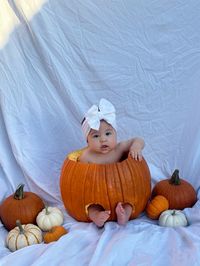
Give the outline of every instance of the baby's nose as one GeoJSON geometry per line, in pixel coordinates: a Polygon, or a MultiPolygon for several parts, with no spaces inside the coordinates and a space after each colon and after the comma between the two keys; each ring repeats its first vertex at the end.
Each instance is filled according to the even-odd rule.
{"type": "Polygon", "coordinates": [[[102,142],[106,141],[106,137],[105,136],[101,136],[100,141],[102,142]]]}

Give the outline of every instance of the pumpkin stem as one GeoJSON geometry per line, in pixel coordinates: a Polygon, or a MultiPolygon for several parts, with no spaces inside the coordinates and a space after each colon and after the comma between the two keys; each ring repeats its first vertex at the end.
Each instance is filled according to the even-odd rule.
{"type": "Polygon", "coordinates": [[[175,215],[176,214],[176,210],[172,210],[174,211],[170,214],[172,215],[175,215]]]}
{"type": "Polygon", "coordinates": [[[19,184],[14,194],[14,198],[18,200],[20,200],[24,198],[24,189],[23,191],[24,187],[24,184],[19,184]]]}
{"type": "Polygon", "coordinates": [[[169,181],[171,183],[169,184],[176,185],[180,185],[181,182],[179,176],[179,171],[177,168],[173,173],[169,181]]]}
{"type": "Polygon", "coordinates": [[[16,220],[16,225],[18,226],[19,230],[19,232],[20,234],[24,234],[25,231],[22,226],[20,220],[16,220]]]}
{"type": "Polygon", "coordinates": [[[48,206],[46,205],[45,204],[46,215],[49,215],[50,213],[48,210],[48,206]]]}

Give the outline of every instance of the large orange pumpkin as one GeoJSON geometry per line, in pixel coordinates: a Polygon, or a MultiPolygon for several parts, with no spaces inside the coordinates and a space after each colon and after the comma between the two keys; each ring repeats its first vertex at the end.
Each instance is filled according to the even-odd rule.
{"type": "Polygon", "coordinates": [[[165,179],[158,182],[153,189],[152,194],[153,197],[157,195],[161,195],[168,199],[169,203],[169,209],[177,209],[181,210],[188,207],[191,207],[196,203],[197,199],[197,195],[194,188],[193,187],[190,183],[183,179],[179,177],[179,171],[177,168],[173,173],[171,177],[169,179],[165,179]]]}
{"type": "Polygon", "coordinates": [[[149,198],[151,194],[151,181],[149,168],[144,158],[141,162],[135,160],[129,155],[127,158],[120,162],[109,164],[101,164],[77,162],[77,161],[70,159],[70,156],[65,160],[63,165],[60,180],[60,186],[62,199],[66,209],[70,215],[79,221],[88,221],[86,209],[90,204],[99,204],[106,210],[111,210],[111,215],[109,220],[116,220],[115,208],[118,202],[130,203],[135,209],[131,216],[131,219],[135,218],[144,210],[149,198]]]}
{"type": "Polygon", "coordinates": [[[11,195],[4,200],[0,206],[0,217],[5,227],[9,230],[13,229],[16,225],[16,220],[20,220],[22,224],[26,224],[31,223],[36,224],[36,218],[38,213],[44,208],[44,204],[41,198],[36,194],[32,192],[24,192],[23,187],[24,189],[24,184],[20,184],[13,195],[11,195]]]}

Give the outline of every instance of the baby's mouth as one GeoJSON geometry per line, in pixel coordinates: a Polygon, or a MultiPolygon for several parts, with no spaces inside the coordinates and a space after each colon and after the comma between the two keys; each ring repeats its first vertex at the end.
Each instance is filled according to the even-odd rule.
{"type": "Polygon", "coordinates": [[[102,144],[101,149],[107,149],[108,147],[108,145],[103,145],[102,144]]]}

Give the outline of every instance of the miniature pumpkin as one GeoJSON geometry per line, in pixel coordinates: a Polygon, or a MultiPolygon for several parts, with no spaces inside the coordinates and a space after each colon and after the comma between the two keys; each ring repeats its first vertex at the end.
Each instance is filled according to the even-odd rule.
{"type": "Polygon", "coordinates": [[[64,161],[61,174],[60,181],[61,196],[66,209],[71,216],[77,220],[87,222],[89,221],[86,210],[87,206],[94,204],[99,204],[106,210],[111,210],[111,214],[108,220],[116,220],[115,208],[118,202],[127,202],[134,206],[134,211],[131,216],[131,219],[136,218],[145,208],[151,193],[151,178],[149,169],[144,157],[142,161],[136,161],[129,155],[123,160],[117,163],[105,164],[85,163],[70,159],[70,156],[64,161]]]}
{"type": "Polygon", "coordinates": [[[45,207],[37,216],[36,220],[37,224],[43,231],[47,231],[51,229],[54,226],[58,226],[62,224],[64,219],[64,218],[63,214],[59,208],[55,207],[49,207],[45,206],[45,207]]]}
{"type": "Polygon", "coordinates": [[[170,179],[161,180],[161,181],[157,183],[153,189],[152,194],[153,197],[157,195],[162,195],[168,199],[169,203],[169,208],[172,209],[177,209],[181,210],[188,207],[192,207],[196,202],[197,201],[197,197],[196,193],[194,189],[190,183],[184,180],[179,178],[179,170],[176,169],[170,179]]]}
{"type": "Polygon", "coordinates": [[[31,224],[21,225],[21,223],[18,219],[16,222],[16,224],[17,226],[8,233],[6,240],[6,244],[8,248],[12,251],[14,251],[30,245],[37,244],[41,243],[43,238],[42,237],[42,232],[38,226],[31,224]]]}
{"type": "Polygon", "coordinates": [[[167,199],[163,196],[161,195],[157,195],[149,202],[146,208],[146,212],[148,217],[152,219],[158,219],[161,213],[169,208],[169,203],[167,199]]]}
{"type": "Polygon", "coordinates": [[[163,212],[162,212],[159,218],[159,220],[158,222],[160,226],[170,227],[187,226],[188,222],[186,217],[184,213],[180,210],[167,210],[163,212]]]}
{"type": "Polygon", "coordinates": [[[24,189],[24,184],[20,184],[16,190],[14,194],[6,198],[0,206],[0,215],[2,222],[7,229],[9,230],[13,229],[16,225],[16,220],[20,220],[22,224],[26,224],[31,223],[35,224],[37,215],[44,207],[44,204],[42,200],[39,196],[32,192],[24,192],[23,187],[24,189]]]}
{"type": "Polygon", "coordinates": [[[62,236],[68,233],[68,231],[62,226],[53,226],[50,231],[45,233],[44,236],[44,241],[45,243],[49,243],[55,241],[56,241],[62,236]]]}

